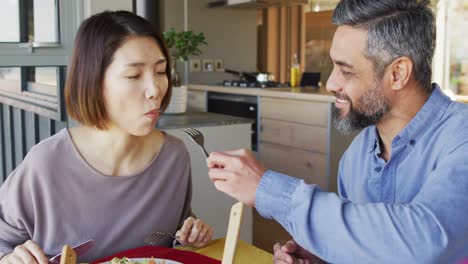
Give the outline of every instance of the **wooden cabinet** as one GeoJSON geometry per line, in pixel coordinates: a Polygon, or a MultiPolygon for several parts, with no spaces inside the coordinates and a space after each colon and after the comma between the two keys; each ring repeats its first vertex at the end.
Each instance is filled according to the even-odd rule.
{"type": "MultiPolygon", "coordinates": [[[[332,103],[324,101],[298,100],[279,98],[260,97],[259,104],[260,131],[259,138],[259,158],[267,168],[292,176],[300,178],[309,183],[318,184],[323,191],[336,191],[336,183],[338,164],[341,156],[355,136],[341,136],[334,128],[332,124],[332,103]]],[[[286,241],[292,238],[276,221],[263,219],[255,212],[254,217],[254,245],[271,252],[274,243],[279,240],[286,241]]]]}
{"type": "Polygon", "coordinates": [[[260,97],[260,118],[264,118],[271,119],[293,123],[301,124],[324,127],[327,127],[329,122],[329,118],[328,114],[330,109],[330,103],[324,102],[304,101],[279,98],[260,97]]]}
{"type": "Polygon", "coordinates": [[[283,121],[267,118],[261,118],[261,131],[260,136],[262,142],[270,142],[279,145],[285,146],[289,149],[294,148],[314,152],[327,153],[327,143],[326,139],[327,131],[326,127],[306,125],[302,124],[283,121]]]}
{"type": "Polygon", "coordinates": [[[303,179],[308,183],[314,183],[320,186],[329,186],[328,178],[326,177],[327,167],[327,155],[320,153],[313,152],[300,149],[287,147],[277,144],[262,142],[261,144],[260,151],[261,159],[266,167],[269,169],[283,173],[303,179]]]}

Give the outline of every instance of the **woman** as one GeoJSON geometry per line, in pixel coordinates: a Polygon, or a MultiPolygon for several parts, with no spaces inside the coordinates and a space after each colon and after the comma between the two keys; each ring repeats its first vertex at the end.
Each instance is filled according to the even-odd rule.
{"type": "MultiPolygon", "coordinates": [[[[169,55],[160,36],[145,19],[126,11],[98,13],[83,22],[77,34],[65,90],[65,98],[69,116],[78,121],[82,126],[63,130],[32,148],[21,164],[8,178],[0,188],[0,245],[1,263],[47,263],[47,257],[59,253],[64,244],[75,245],[92,238],[97,242],[92,250],[79,258],[79,262],[86,262],[127,249],[144,245],[145,238],[155,231],[168,232],[176,235],[181,244],[202,247],[211,239],[213,231],[210,226],[191,216],[191,178],[189,154],[182,141],[154,128],[160,113],[167,107],[171,93],[169,55]]],[[[172,240],[168,237],[159,242],[164,246],[172,246],[172,240]]]]}

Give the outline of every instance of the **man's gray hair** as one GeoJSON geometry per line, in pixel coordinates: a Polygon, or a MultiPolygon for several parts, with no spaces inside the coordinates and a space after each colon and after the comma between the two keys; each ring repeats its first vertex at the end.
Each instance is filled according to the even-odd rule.
{"type": "Polygon", "coordinates": [[[408,57],[412,60],[415,78],[424,88],[428,92],[432,91],[431,78],[432,72],[431,68],[435,45],[436,35],[435,17],[429,6],[429,0],[341,0],[334,11],[332,19],[333,23],[339,26],[345,25],[368,30],[368,44],[366,57],[372,61],[374,65],[376,74],[380,78],[388,65],[397,58],[404,56],[408,57]]]}

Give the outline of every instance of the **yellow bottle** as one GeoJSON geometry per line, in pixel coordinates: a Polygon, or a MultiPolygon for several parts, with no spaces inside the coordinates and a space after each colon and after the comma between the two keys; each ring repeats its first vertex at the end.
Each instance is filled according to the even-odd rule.
{"type": "Polygon", "coordinates": [[[300,76],[300,63],[299,65],[297,54],[294,54],[293,61],[291,65],[290,72],[290,83],[291,87],[295,87],[299,86],[300,76]]]}

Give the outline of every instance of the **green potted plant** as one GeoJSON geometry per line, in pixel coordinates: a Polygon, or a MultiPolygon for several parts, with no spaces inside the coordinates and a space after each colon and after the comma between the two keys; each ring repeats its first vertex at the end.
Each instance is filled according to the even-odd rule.
{"type": "Polygon", "coordinates": [[[192,31],[176,31],[173,27],[170,30],[163,33],[163,36],[167,46],[169,48],[172,61],[171,60],[172,66],[172,82],[173,86],[177,87],[181,85],[180,77],[176,70],[176,61],[186,62],[189,58],[189,56],[196,56],[201,54],[200,46],[203,44],[206,45],[207,43],[205,39],[204,32],[196,33],[192,31]]]}
{"type": "Polygon", "coordinates": [[[176,114],[185,112],[187,107],[187,86],[181,85],[181,79],[176,69],[176,65],[177,61],[186,62],[189,58],[189,56],[197,55],[201,54],[200,46],[203,44],[207,44],[203,33],[196,33],[192,31],[176,31],[173,27],[170,30],[163,33],[163,37],[169,50],[171,58],[171,72],[172,78],[171,82],[173,87],[172,92],[171,99],[168,106],[165,111],[165,113],[176,114]]]}

